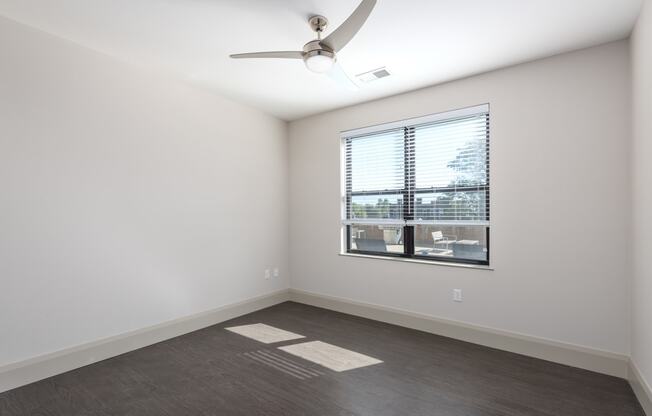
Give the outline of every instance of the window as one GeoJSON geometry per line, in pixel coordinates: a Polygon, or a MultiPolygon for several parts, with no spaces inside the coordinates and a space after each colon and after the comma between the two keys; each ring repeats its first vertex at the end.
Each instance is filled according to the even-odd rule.
{"type": "Polygon", "coordinates": [[[352,253],[423,259],[458,263],[489,264],[489,105],[470,108],[346,132],[342,133],[344,171],[343,221],[346,251],[352,253]]]}

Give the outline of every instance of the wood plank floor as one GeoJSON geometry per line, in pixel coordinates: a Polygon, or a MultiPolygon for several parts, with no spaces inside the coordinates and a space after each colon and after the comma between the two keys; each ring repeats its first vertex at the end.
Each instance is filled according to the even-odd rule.
{"type": "Polygon", "coordinates": [[[604,415],[645,416],[628,383],[624,380],[395,326],[291,302],[287,302],[252,314],[0,394],[0,415],[61,416],[88,415],[285,415],[341,415],[434,415],[441,416],[500,415],[599,416],[604,415]],[[282,351],[276,347],[316,340],[322,341],[379,359],[384,363],[337,373],[282,351]],[[273,344],[264,344],[229,331],[224,327],[261,323],[307,336],[303,339],[273,344]]]}

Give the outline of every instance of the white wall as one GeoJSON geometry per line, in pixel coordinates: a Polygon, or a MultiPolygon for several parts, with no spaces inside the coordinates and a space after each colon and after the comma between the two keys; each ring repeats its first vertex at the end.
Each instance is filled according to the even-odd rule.
{"type": "Polygon", "coordinates": [[[185,316],[288,287],[287,214],[287,124],[260,112],[168,79],[147,73],[62,40],[0,18],[0,299],[0,365],[185,316]],[[283,278],[264,281],[263,268],[279,265],[283,278]]]}
{"type": "Polygon", "coordinates": [[[301,290],[371,303],[619,353],[629,354],[629,265],[626,254],[629,241],[629,182],[630,82],[628,42],[621,41],[457,81],[296,121],[290,124],[290,202],[291,286],[301,290]],[[492,271],[467,269],[340,256],[340,156],[339,131],[485,103],[491,103],[492,193],[492,271]],[[463,288],[465,299],[462,304],[451,302],[452,288],[463,288]]]}
{"type": "Polygon", "coordinates": [[[649,260],[652,250],[652,88],[652,4],[647,0],[632,37],[631,50],[632,55],[633,117],[634,121],[633,138],[633,235],[634,246],[633,255],[634,266],[632,318],[633,322],[632,341],[632,359],[646,379],[648,386],[652,386],[652,265],[649,260]]]}

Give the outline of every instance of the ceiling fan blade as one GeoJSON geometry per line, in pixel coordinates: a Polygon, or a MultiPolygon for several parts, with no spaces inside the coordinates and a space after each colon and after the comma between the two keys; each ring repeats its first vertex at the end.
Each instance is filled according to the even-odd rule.
{"type": "Polygon", "coordinates": [[[359,88],[357,84],[350,78],[339,64],[335,63],[332,68],[327,74],[331,79],[341,86],[348,89],[352,91],[357,91],[359,88]]]}
{"type": "Polygon", "coordinates": [[[362,1],[355,11],[346,19],[344,23],[324,39],[320,42],[336,51],[340,51],[355,35],[363,25],[369,16],[376,4],[377,0],[362,0],[362,1]]]}
{"type": "Polygon", "coordinates": [[[229,56],[234,59],[253,58],[270,58],[293,59],[303,59],[303,52],[299,51],[273,51],[269,52],[259,52],[251,53],[233,54],[229,56]]]}

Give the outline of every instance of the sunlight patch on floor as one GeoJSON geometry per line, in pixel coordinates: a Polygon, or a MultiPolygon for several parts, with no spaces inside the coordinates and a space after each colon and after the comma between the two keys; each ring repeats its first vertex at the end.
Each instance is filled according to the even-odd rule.
{"type": "Polygon", "coordinates": [[[261,323],[254,324],[232,327],[226,328],[227,330],[263,343],[268,344],[304,338],[304,336],[261,323]]]}
{"type": "Polygon", "coordinates": [[[312,341],[303,343],[279,347],[279,349],[291,354],[312,362],[335,371],[340,372],[382,363],[382,361],[372,357],[319,341],[312,341]]]}

